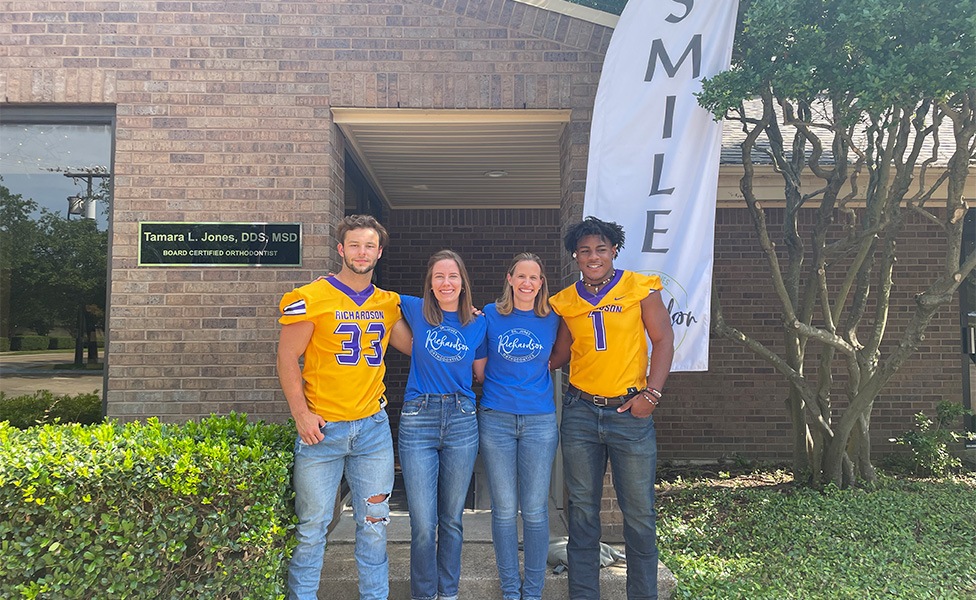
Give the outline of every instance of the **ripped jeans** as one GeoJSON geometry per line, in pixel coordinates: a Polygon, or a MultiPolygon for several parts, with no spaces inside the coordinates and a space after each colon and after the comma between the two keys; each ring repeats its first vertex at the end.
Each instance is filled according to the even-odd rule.
{"type": "Polygon", "coordinates": [[[335,496],[344,473],[349,485],[356,528],[355,557],[358,566],[360,598],[364,600],[387,599],[389,590],[388,563],[386,548],[389,500],[394,478],[393,446],[389,421],[384,409],[372,416],[349,422],[328,422],[322,429],[324,439],[317,444],[309,446],[296,439],[293,484],[295,491],[295,508],[299,521],[295,531],[298,542],[291,559],[288,576],[289,598],[297,600],[314,600],[317,596],[325,549],[327,528],[334,516],[335,496]]]}

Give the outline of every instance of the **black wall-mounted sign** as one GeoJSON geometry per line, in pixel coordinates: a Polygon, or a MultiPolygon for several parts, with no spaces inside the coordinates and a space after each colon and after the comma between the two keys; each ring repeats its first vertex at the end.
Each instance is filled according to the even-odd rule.
{"type": "Polygon", "coordinates": [[[139,266],[301,266],[301,223],[279,223],[139,222],[139,266]]]}

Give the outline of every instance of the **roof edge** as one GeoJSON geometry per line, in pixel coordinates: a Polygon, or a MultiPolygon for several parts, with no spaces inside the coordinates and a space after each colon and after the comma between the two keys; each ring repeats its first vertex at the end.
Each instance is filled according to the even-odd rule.
{"type": "Polygon", "coordinates": [[[513,1],[533,6],[552,12],[564,15],[610,28],[615,28],[619,18],[617,15],[592,8],[572,3],[566,0],[513,0],[513,1]]]}

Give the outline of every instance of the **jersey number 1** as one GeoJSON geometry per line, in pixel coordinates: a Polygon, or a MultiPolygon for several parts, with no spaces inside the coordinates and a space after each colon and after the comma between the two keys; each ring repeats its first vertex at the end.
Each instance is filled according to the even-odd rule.
{"type": "Polygon", "coordinates": [[[601,311],[594,311],[589,314],[589,316],[592,322],[594,333],[594,343],[596,351],[603,351],[607,350],[607,346],[606,333],[604,321],[604,313],[601,311]]]}

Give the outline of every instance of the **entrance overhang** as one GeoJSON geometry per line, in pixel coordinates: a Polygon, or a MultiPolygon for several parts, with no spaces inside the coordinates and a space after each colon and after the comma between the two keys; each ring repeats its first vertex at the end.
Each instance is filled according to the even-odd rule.
{"type": "Polygon", "coordinates": [[[332,108],[334,120],[346,138],[348,149],[366,173],[374,187],[391,209],[494,208],[559,208],[562,193],[560,171],[563,132],[570,119],[570,110],[441,110],[332,108]]]}

